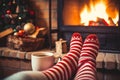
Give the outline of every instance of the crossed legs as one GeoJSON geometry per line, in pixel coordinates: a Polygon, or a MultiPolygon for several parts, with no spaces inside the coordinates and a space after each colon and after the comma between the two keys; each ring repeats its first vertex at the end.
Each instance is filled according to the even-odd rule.
{"type": "Polygon", "coordinates": [[[78,33],[74,33],[72,36],[70,44],[70,50],[67,54],[62,60],[62,61],[58,63],[50,69],[45,71],[44,70],[44,74],[48,77],[49,80],[70,80],[74,75],[77,70],[77,72],[75,76],[74,80],[96,80],[96,57],[98,53],[99,46],[99,42],[97,36],[94,34],[92,34],[88,35],[83,44],[82,46],[82,39],[80,34],[78,33]]]}
{"type": "Polygon", "coordinates": [[[70,47],[70,49],[66,56],[63,57],[62,61],[58,62],[56,65],[51,68],[50,68],[47,70],[40,72],[42,71],[35,71],[37,72],[31,71],[27,71],[19,72],[9,77],[5,78],[5,80],[16,80],[14,79],[21,80],[72,80],[73,76],[74,78],[74,80],[96,80],[96,68],[95,66],[96,62],[95,60],[98,52],[99,46],[99,44],[98,39],[96,35],[92,34],[88,36],[87,37],[84,42],[83,44],[82,39],[82,38],[80,34],[78,33],[74,33],[71,38],[70,47]]]}

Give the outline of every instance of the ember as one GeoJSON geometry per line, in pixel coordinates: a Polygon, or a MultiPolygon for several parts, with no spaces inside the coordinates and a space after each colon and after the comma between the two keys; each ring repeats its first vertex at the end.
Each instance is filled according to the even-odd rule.
{"type": "MultiPolygon", "coordinates": [[[[95,21],[89,21],[89,26],[109,26],[109,24],[102,18],[97,17],[97,20],[95,21]]],[[[112,23],[111,22],[111,24],[112,24],[112,23]]]]}

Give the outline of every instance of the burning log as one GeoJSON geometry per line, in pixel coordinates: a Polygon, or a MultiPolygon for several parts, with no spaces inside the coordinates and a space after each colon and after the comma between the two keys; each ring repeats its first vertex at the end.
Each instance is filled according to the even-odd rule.
{"type": "MultiPolygon", "coordinates": [[[[91,21],[93,20],[89,21],[89,26],[109,26],[109,25],[105,20],[105,19],[97,17],[97,20],[95,21],[91,21]]],[[[112,21],[112,20],[111,19],[111,21],[112,21]]]]}
{"type": "Polygon", "coordinates": [[[97,17],[97,22],[102,26],[109,26],[109,24],[102,18],[97,17]]]}
{"type": "Polygon", "coordinates": [[[111,17],[108,18],[109,22],[109,26],[116,26],[116,25],[112,19],[111,17]]]}
{"type": "Polygon", "coordinates": [[[89,21],[89,26],[98,26],[99,24],[95,21],[89,21]]]}

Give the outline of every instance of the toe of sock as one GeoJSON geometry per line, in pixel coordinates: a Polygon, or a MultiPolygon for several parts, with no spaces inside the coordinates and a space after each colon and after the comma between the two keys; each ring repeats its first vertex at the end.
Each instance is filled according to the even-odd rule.
{"type": "Polygon", "coordinates": [[[72,34],[72,37],[81,37],[80,33],[76,32],[72,34]]]}
{"type": "Polygon", "coordinates": [[[91,34],[87,36],[86,41],[87,42],[95,42],[99,44],[99,42],[98,38],[96,34],[91,34]]]}

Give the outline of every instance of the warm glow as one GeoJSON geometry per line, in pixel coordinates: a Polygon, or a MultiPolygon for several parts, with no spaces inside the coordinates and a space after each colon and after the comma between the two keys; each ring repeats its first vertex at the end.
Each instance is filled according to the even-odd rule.
{"type": "MultiPolygon", "coordinates": [[[[104,19],[109,25],[110,23],[110,21],[108,19],[110,16],[109,17],[106,11],[106,6],[104,2],[103,1],[105,0],[101,0],[98,4],[97,2],[94,6],[92,2],[90,3],[91,7],[88,9],[87,5],[85,5],[83,10],[81,14],[80,12],[80,16],[81,20],[80,23],[86,25],[84,26],[88,26],[90,21],[97,21],[97,18],[104,19]]],[[[119,17],[118,19],[119,15],[118,17],[118,13],[117,11],[116,16],[117,17],[113,18],[112,19],[115,24],[117,24],[119,17]]]]}

